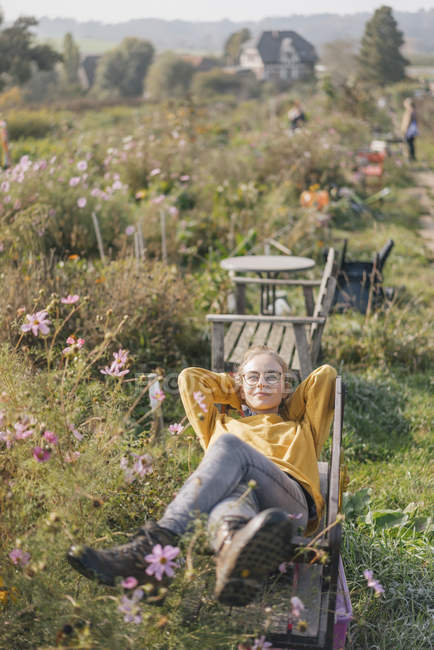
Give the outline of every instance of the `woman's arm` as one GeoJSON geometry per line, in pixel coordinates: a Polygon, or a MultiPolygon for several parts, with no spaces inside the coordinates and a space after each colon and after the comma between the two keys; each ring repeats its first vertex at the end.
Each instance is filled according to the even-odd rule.
{"type": "Polygon", "coordinates": [[[218,411],[215,404],[227,404],[240,411],[241,405],[239,396],[235,389],[235,383],[232,377],[225,373],[216,373],[200,368],[193,367],[182,370],[178,378],[180,394],[187,417],[198,437],[203,448],[207,448],[215,427],[215,422],[218,411]]]}
{"type": "Polygon", "coordinates": [[[288,403],[285,410],[289,420],[301,421],[308,420],[314,442],[316,453],[318,458],[329,432],[334,409],[335,382],[337,373],[335,369],[328,365],[322,365],[311,373],[297,388],[292,396],[288,398],[288,403]]]}

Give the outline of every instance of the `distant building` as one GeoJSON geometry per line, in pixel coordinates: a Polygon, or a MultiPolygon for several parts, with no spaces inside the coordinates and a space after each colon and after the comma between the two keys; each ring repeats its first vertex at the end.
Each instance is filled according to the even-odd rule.
{"type": "Polygon", "coordinates": [[[256,38],[245,42],[241,47],[240,60],[240,69],[251,69],[259,80],[274,80],[290,82],[307,78],[313,75],[316,63],[318,59],[314,46],[294,31],[264,31],[256,38]]]}
{"type": "Polygon", "coordinates": [[[79,79],[81,86],[84,90],[89,90],[93,86],[95,79],[96,69],[101,58],[101,55],[88,55],[83,58],[80,65],[78,73],[79,79]]]}

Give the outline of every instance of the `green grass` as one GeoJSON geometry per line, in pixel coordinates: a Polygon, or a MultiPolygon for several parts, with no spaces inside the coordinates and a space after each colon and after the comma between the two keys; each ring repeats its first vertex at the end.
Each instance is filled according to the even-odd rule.
{"type": "MultiPolygon", "coordinates": [[[[343,374],[347,390],[344,427],[344,456],[349,479],[342,551],[354,612],[347,645],[348,650],[429,650],[433,645],[430,613],[432,533],[427,518],[432,514],[432,434],[433,294],[432,259],[418,232],[421,207],[405,188],[411,184],[411,169],[390,171],[392,195],[362,215],[343,211],[328,231],[315,227],[315,218],[301,213],[297,203],[301,183],[308,183],[311,174],[331,174],[327,155],[301,173],[298,165],[288,174],[288,139],[273,131],[271,148],[260,139],[269,126],[266,109],[260,103],[255,114],[251,103],[234,111],[201,106],[194,126],[196,135],[181,158],[164,137],[187,122],[186,113],[124,108],[81,114],[67,135],[19,142],[19,150],[44,157],[70,149],[77,140],[79,160],[88,146],[102,162],[105,150],[97,142],[106,139],[108,146],[118,146],[134,127],[157,136],[144,149],[151,159],[141,175],[160,165],[166,174],[164,190],[169,192],[170,171],[192,173],[190,193],[201,207],[184,207],[179,219],[190,232],[191,253],[173,258],[167,270],[154,263],[159,254],[159,238],[149,242],[148,262],[140,268],[131,256],[132,241],[120,240],[125,261],[114,260],[102,267],[97,260],[48,260],[31,248],[10,259],[1,258],[3,345],[0,351],[0,410],[5,412],[2,429],[10,428],[26,415],[34,417],[35,437],[0,449],[1,564],[0,647],[13,650],[73,647],[91,649],[232,650],[265,634],[268,622],[267,599],[231,616],[213,598],[214,562],[204,551],[204,534],[183,543],[183,555],[190,563],[181,567],[161,608],[145,602],[140,625],[125,623],[118,609],[121,589],[108,590],[76,576],[65,563],[64,554],[71,541],[106,546],[122,541],[148,517],[157,517],[200,460],[202,452],[190,429],[179,436],[153,436],[149,419],[139,420],[148,408],[147,395],[129,412],[143,385],[140,374],[163,364],[168,374],[188,363],[207,365],[210,337],[204,321],[207,311],[224,310],[230,282],[217,263],[252,228],[262,236],[290,222],[291,228],[281,241],[297,253],[313,255],[319,266],[323,244],[341,247],[344,236],[349,238],[348,259],[370,259],[390,237],[396,242],[384,269],[384,283],[397,289],[394,301],[370,316],[350,312],[331,316],[324,334],[323,356],[343,374]],[[44,345],[27,334],[16,349],[24,311],[52,304],[50,315],[59,327],[65,315],[57,297],[76,292],[90,301],[61,328],[49,370],[44,345]],[[131,350],[130,382],[122,384],[108,378],[103,381],[99,370],[121,345],[131,350]],[[120,466],[121,457],[146,452],[152,455],[154,472],[128,484],[120,466]],[[36,463],[31,451],[47,428],[60,437],[48,463],[36,463]],[[82,352],[65,366],[61,351],[67,336],[73,333],[87,338],[82,352]],[[9,551],[18,546],[32,554],[30,565],[16,568],[9,559],[9,551]],[[384,587],[385,595],[377,600],[362,575],[368,567],[384,587]],[[84,436],[80,443],[72,435],[68,425],[73,422],[84,436]],[[236,215],[237,232],[229,236],[231,213],[236,215]],[[75,463],[64,462],[66,454],[80,451],[75,463]],[[115,329],[125,313],[131,316],[122,329],[115,329]],[[99,350],[103,354],[91,368],[84,370],[99,350]],[[223,198],[215,189],[227,179],[223,198]],[[264,205],[271,219],[263,223],[264,205]],[[249,185],[253,171],[257,176],[253,187],[249,185]],[[218,129],[224,124],[225,142],[218,129]]],[[[347,134],[336,150],[348,149],[369,126],[339,112],[328,125],[347,134]]],[[[183,417],[182,405],[174,394],[163,403],[166,425],[183,417]]],[[[434,149],[434,141],[428,135],[419,143],[426,158],[434,149]]],[[[18,232],[28,237],[34,211],[18,232]]],[[[323,120],[318,102],[307,111],[323,120]]],[[[257,294],[249,288],[251,309],[257,308],[257,294]]],[[[66,178],[76,173],[76,160],[65,170],[66,178]]],[[[136,171],[136,159],[128,162],[130,180],[136,171]]],[[[290,299],[295,308],[302,308],[301,297],[290,299]]],[[[128,196],[120,206],[126,209],[135,199],[128,196]]],[[[317,146],[316,136],[304,146],[317,146]]]]}

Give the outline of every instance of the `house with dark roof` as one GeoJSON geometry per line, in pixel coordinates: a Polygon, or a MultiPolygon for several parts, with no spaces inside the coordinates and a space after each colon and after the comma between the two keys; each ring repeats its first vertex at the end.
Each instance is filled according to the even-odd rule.
{"type": "Polygon", "coordinates": [[[290,82],[307,78],[313,75],[315,64],[318,59],[314,46],[294,31],[273,31],[263,31],[257,38],[245,42],[241,47],[240,58],[240,69],[251,69],[259,80],[274,80],[290,82]]]}

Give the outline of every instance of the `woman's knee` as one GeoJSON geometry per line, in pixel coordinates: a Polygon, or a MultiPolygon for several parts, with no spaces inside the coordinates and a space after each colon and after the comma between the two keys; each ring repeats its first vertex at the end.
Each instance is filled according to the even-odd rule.
{"type": "Polygon", "coordinates": [[[221,449],[231,451],[242,448],[246,444],[239,438],[235,435],[230,433],[225,433],[220,435],[210,448],[211,449],[221,449]]]}

